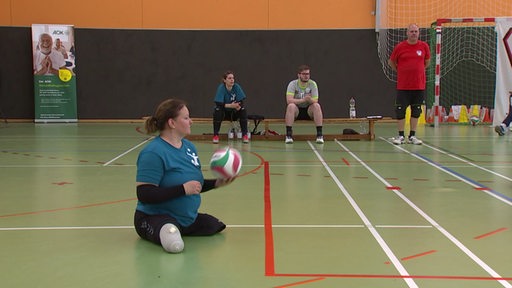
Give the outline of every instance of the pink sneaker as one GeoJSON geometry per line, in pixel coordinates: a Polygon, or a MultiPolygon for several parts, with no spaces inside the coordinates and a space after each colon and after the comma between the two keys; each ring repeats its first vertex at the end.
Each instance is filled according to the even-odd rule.
{"type": "Polygon", "coordinates": [[[244,135],[243,138],[243,143],[249,143],[249,140],[248,135],[244,135]]]}
{"type": "Polygon", "coordinates": [[[219,143],[219,136],[218,135],[214,135],[212,141],[215,145],[216,144],[219,143]]]}

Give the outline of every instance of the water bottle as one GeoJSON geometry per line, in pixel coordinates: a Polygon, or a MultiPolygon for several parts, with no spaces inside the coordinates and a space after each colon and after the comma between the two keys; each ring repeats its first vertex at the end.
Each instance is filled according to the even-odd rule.
{"type": "Polygon", "coordinates": [[[238,139],[241,139],[242,137],[242,132],[240,127],[236,127],[235,130],[236,135],[238,139]]]}
{"type": "Polygon", "coordinates": [[[352,97],[349,101],[349,116],[351,119],[356,118],[356,112],[355,103],[355,99],[352,97]]]}

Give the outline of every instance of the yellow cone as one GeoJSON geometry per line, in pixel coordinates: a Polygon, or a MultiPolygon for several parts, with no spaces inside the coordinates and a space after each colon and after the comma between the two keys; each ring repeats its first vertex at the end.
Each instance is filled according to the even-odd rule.
{"type": "Polygon", "coordinates": [[[471,105],[470,107],[471,112],[470,116],[475,116],[479,117],[480,115],[480,105],[471,105]]]}
{"type": "MultiPolygon", "coordinates": [[[[426,123],[425,112],[424,114],[425,110],[426,112],[425,105],[422,105],[421,107],[422,111],[419,118],[418,119],[418,124],[424,124],[426,123]]],[[[409,105],[406,109],[405,124],[409,124],[410,122],[411,110],[409,105]]]]}
{"type": "Polygon", "coordinates": [[[460,114],[458,119],[458,123],[468,123],[469,121],[467,107],[465,105],[461,105],[460,110],[460,114]]]}
{"type": "Polygon", "coordinates": [[[418,124],[426,124],[426,120],[425,113],[426,109],[425,105],[422,105],[421,107],[422,111],[418,120],[418,124]]]}

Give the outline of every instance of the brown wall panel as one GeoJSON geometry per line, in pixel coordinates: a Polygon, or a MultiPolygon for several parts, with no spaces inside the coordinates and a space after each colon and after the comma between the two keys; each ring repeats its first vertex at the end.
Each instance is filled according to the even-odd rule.
{"type": "MultiPolygon", "coordinates": [[[[248,97],[246,103],[249,114],[262,114],[270,118],[282,118],[284,114],[286,84],[297,77],[296,69],[299,64],[306,63],[312,66],[312,77],[318,84],[325,117],[348,117],[348,101],[352,96],[357,99],[358,115],[380,114],[393,117],[394,84],[387,80],[382,72],[375,48],[375,31],[371,29],[285,30],[185,30],[93,29],[75,28],[78,115],[79,119],[130,119],[139,118],[152,112],[156,104],[166,97],[179,97],[188,100],[193,117],[211,117],[215,90],[224,71],[230,69],[235,71],[237,80],[243,87],[248,97]],[[298,45],[297,39],[307,39],[298,45]]],[[[34,110],[31,38],[30,27],[0,27],[0,38],[9,43],[25,43],[13,50],[11,45],[0,45],[0,55],[8,55],[0,66],[0,106],[8,118],[34,118],[34,110]]]]}

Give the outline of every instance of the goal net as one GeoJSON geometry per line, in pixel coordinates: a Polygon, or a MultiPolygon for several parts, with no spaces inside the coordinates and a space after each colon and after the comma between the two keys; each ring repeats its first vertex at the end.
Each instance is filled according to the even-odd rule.
{"type": "Polygon", "coordinates": [[[432,116],[435,110],[443,117],[426,120],[447,121],[451,106],[464,107],[468,114],[473,113],[474,107],[478,107],[481,120],[489,121],[486,117],[485,112],[489,113],[494,107],[494,99],[496,87],[496,47],[497,43],[495,27],[495,19],[512,15],[512,1],[489,0],[485,1],[471,0],[455,0],[447,1],[429,0],[423,1],[401,0],[377,0],[376,15],[376,27],[379,57],[385,75],[392,81],[396,81],[396,75],[386,63],[395,45],[406,39],[406,27],[412,23],[416,23],[420,28],[420,39],[430,44],[432,57],[430,66],[427,71],[426,112],[426,117],[432,116]],[[431,109],[437,103],[439,110],[431,109]],[[491,15],[493,18],[482,18],[491,15]]]}

